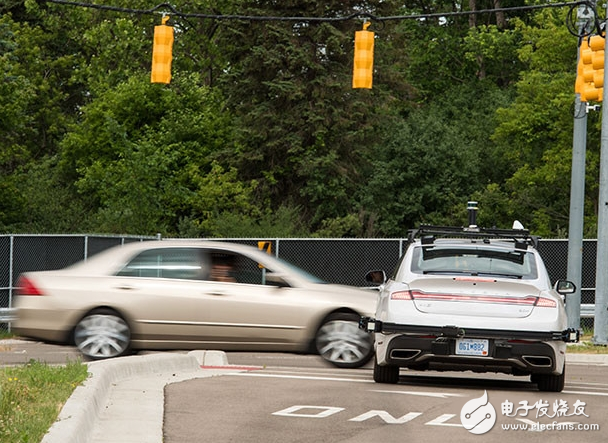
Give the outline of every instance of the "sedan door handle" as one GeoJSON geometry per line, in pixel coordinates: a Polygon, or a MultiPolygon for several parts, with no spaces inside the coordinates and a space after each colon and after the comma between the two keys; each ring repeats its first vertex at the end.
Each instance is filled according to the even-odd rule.
{"type": "Polygon", "coordinates": [[[116,289],[123,290],[132,290],[136,289],[136,287],[129,285],[120,285],[116,287],[116,289]]]}
{"type": "Polygon", "coordinates": [[[224,296],[228,294],[225,292],[220,291],[216,291],[214,292],[210,292],[206,293],[209,295],[216,296],[224,296]]]}

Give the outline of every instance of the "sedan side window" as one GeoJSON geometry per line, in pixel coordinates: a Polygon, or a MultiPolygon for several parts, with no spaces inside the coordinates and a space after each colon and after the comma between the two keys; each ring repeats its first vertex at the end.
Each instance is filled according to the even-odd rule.
{"type": "Polygon", "coordinates": [[[161,278],[188,279],[201,279],[208,270],[206,263],[206,258],[203,252],[200,248],[158,248],[144,251],[131,260],[126,266],[117,273],[118,276],[144,277],[161,278]]]}
{"type": "Polygon", "coordinates": [[[209,279],[213,281],[242,283],[245,284],[265,284],[265,274],[266,270],[260,267],[256,261],[242,255],[225,251],[208,251],[211,264],[211,269],[209,279]]]}

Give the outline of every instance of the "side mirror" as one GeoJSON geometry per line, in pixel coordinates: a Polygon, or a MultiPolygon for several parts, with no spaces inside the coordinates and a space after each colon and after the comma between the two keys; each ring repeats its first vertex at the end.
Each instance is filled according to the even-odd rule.
{"type": "Polygon", "coordinates": [[[270,272],[265,274],[265,282],[267,285],[279,287],[288,287],[290,286],[284,278],[284,276],[280,274],[270,272]]]}
{"type": "Polygon", "coordinates": [[[387,280],[387,278],[386,273],[382,270],[373,270],[368,272],[365,276],[365,281],[372,284],[376,285],[380,285],[384,284],[387,280]]]}
{"type": "Polygon", "coordinates": [[[555,284],[554,288],[556,292],[557,292],[562,295],[573,294],[576,290],[576,286],[573,282],[566,280],[558,280],[555,284]]]}

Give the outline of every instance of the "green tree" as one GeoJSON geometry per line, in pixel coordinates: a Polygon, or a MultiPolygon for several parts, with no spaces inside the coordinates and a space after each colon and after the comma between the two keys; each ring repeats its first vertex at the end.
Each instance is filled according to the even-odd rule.
{"type": "MultiPolygon", "coordinates": [[[[563,233],[567,217],[576,39],[566,33],[565,9],[458,16],[447,14],[465,9],[520,6],[522,0],[472,0],[466,5],[434,0],[405,5],[394,1],[311,1],[195,0],[179,6],[181,12],[267,16],[343,17],[362,11],[379,16],[422,13],[435,15],[421,20],[371,22],[376,36],[374,86],[370,91],[351,89],[354,31],[361,29],[362,20],[323,22],[307,21],[214,20],[180,16],[167,4],[153,14],[132,14],[27,0],[8,0],[0,4],[0,228],[31,229],[38,231],[91,231],[204,236],[247,236],[247,232],[283,235],[352,236],[402,235],[406,229],[421,222],[462,223],[465,200],[472,198],[480,202],[480,221],[503,226],[517,218],[541,235],[563,233]],[[170,85],[149,84],[153,28],[161,22],[161,11],[169,14],[175,30],[173,79],[170,85]]],[[[593,226],[599,152],[599,118],[590,113],[586,212],[589,226],[593,226]]],[[[135,9],[153,9],[159,4],[150,0],[114,0],[113,6],[135,9]]]]}
{"type": "Polygon", "coordinates": [[[457,216],[475,191],[484,186],[491,161],[487,156],[487,140],[496,123],[489,116],[497,103],[508,103],[509,95],[490,83],[472,83],[466,89],[462,86],[445,92],[444,97],[428,106],[409,113],[407,120],[393,127],[377,148],[373,169],[360,197],[362,208],[374,222],[376,235],[385,236],[404,236],[407,230],[416,226],[421,222],[454,225],[462,225],[467,220],[457,216]],[[469,98],[474,94],[475,100],[469,98]]]}
{"type": "MultiPolygon", "coordinates": [[[[33,207],[32,203],[41,195],[49,195],[43,188],[38,190],[43,192],[29,195],[26,191],[27,184],[40,181],[40,176],[29,176],[26,171],[41,173],[49,172],[44,165],[47,158],[58,153],[58,144],[69,122],[73,121],[75,109],[84,89],[70,81],[73,67],[79,63],[79,48],[74,37],[80,18],[80,14],[51,16],[42,13],[33,1],[33,9],[26,8],[21,0],[0,4],[0,109],[0,226],[4,230],[19,229],[29,225],[33,213],[44,213],[44,208],[33,207]]],[[[52,223],[47,226],[39,223],[33,229],[52,230],[56,225],[52,223]]],[[[47,188],[52,187],[49,173],[47,188]]]]}
{"type": "Polygon", "coordinates": [[[213,160],[230,142],[231,125],[229,114],[224,111],[221,97],[203,85],[198,74],[175,79],[171,88],[150,84],[147,76],[132,77],[126,82],[108,90],[82,109],[83,117],[80,123],[71,130],[62,143],[62,167],[66,174],[75,177],[76,188],[83,199],[89,202],[94,212],[94,225],[104,232],[155,233],[175,233],[180,219],[198,220],[201,233],[213,233],[210,223],[214,216],[224,211],[247,213],[256,209],[250,201],[256,183],[238,180],[236,171],[224,168],[213,160]]]}
{"type": "MultiPolygon", "coordinates": [[[[352,195],[361,182],[360,170],[365,161],[365,153],[374,140],[377,126],[390,111],[386,105],[400,100],[398,93],[403,87],[392,89],[390,84],[377,82],[373,90],[352,90],[351,85],[354,31],[361,29],[360,22],[341,22],[329,23],[307,22],[255,21],[232,23],[218,32],[217,44],[227,49],[226,57],[230,59],[230,64],[218,81],[236,118],[239,149],[237,157],[230,152],[225,153],[243,175],[260,183],[259,193],[275,208],[284,205],[302,208],[302,220],[314,229],[319,227],[322,220],[346,215],[353,206],[352,195]]],[[[357,10],[367,10],[376,13],[395,11],[393,2],[329,1],[292,0],[278,3],[273,1],[241,2],[241,13],[260,16],[298,16],[327,17],[346,16],[357,10]]],[[[377,29],[379,51],[389,34],[377,29]]],[[[377,72],[382,72],[383,65],[379,56],[377,72]]],[[[386,80],[398,81],[395,73],[386,80]]]]}
{"type": "MultiPolygon", "coordinates": [[[[536,22],[531,24],[516,22],[525,42],[519,50],[520,60],[527,66],[516,85],[516,99],[511,105],[497,110],[498,126],[492,138],[497,146],[496,159],[509,174],[504,180],[496,182],[479,195],[480,200],[499,192],[507,198],[510,210],[504,215],[519,219],[527,228],[544,237],[566,236],[568,223],[572,146],[574,87],[576,67],[576,47],[577,39],[569,34],[564,24],[565,11],[543,11],[536,14],[536,22]]],[[[599,142],[597,117],[590,114],[588,137],[588,177],[586,185],[587,207],[593,209],[596,190],[597,161],[599,142]]]]}

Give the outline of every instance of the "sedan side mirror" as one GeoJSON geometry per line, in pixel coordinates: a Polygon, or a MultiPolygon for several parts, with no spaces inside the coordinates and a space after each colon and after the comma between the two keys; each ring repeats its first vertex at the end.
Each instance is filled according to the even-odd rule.
{"type": "Polygon", "coordinates": [[[564,295],[571,294],[575,292],[576,290],[576,286],[573,282],[566,280],[558,280],[555,284],[554,288],[559,294],[564,295]]]}
{"type": "Polygon", "coordinates": [[[275,273],[269,272],[270,273],[266,273],[265,280],[266,285],[274,286],[282,288],[283,287],[290,287],[289,283],[285,280],[283,275],[275,273]]]}

